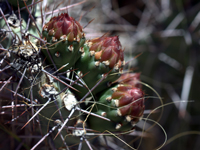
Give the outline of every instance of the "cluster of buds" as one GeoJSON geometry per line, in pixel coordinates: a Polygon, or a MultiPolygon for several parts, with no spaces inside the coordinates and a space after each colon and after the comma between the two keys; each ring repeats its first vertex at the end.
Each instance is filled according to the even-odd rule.
{"type": "MultiPolygon", "coordinates": [[[[49,47],[50,54],[57,67],[67,64],[70,66],[67,69],[73,68],[76,73],[72,75],[73,80],[77,80],[77,74],[79,77],[78,84],[74,84],[73,87],[78,91],[72,91],[77,99],[78,101],[88,93],[92,93],[93,97],[97,98],[98,102],[92,112],[112,120],[109,122],[104,120],[102,121],[99,117],[89,116],[88,123],[91,128],[100,131],[108,130],[113,131],[120,131],[129,130],[133,128],[136,122],[142,117],[144,109],[144,94],[141,89],[141,85],[139,81],[140,73],[128,73],[122,74],[123,66],[125,65],[124,56],[124,50],[123,50],[118,36],[114,36],[110,37],[105,35],[99,38],[92,39],[85,41],[80,39],[84,39],[83,29],[80,24],[67,14],[65,13],[51,19],[43,28],[43,38],[53,45],[49,47]],[[104,124],[104,122],[108,125],[106,126],[99,126],[99,123],[104,124]],[[85,85],[80,86],[78,85],[85,83],[85,85]],[[95,88],[91,91],[94,86],[95,88]]],[[[81,106],[83,109],[87,109],[90,104],[84,103],[87,105],[81,106]]],[[[43,49],[44,54],[49,58],[45,48],[43,49]]]]}

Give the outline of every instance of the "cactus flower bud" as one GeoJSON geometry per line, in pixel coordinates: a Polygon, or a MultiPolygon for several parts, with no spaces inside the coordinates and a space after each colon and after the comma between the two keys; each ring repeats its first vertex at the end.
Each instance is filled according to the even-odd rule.
{"type": "Polygon", "coordinates": [[[119,40],[118,36],[108,37],[102,36],[102,37],[90,40],[89,41],[91,45],[90,49],[88,50],[96,52],[95,53],[95,59],[101,62],[105,62],[111,68],[112,68],[116,67],[117,69],[121,67],[122,67],[123,64],[121,63],[124,63],[124,57],[122,47],[119,40]]]}
{"type": "Polygon", "coordinates": [[[76,62],[81,56],[83,52],[83,46],[85,42],[85,39],[82,26],[73,18],[66,13],[61,14],[61,15],[51,18],[49,22],[44,25],[42,33],[43,37],[47,42],[47,43],[42,50],[42,51],[47,58],[47,59],[50,63],[54,63],[57,69],[61,68],[60,69],[59,72],[63,72],[72,67],[73,67],[76,62]]]}
{"type": "Polygon", "coordinates": [[[94,110],[92,111],[98,114],[99,111],[104,112],[105,112],[107,118],[111,120],[111,122],[106,121],[99,118],[95,118],[91,116],[90,117],[89,122],[91,126],[91,128],[93,128],[100,131],[108,130],[113,131],[126,131],[132,129],[142,116],[144,111],[145,106],[144,105],[144,92],[141,90],[139,82],[139,78],[140,74],[136,73],[126,73],[121,76],[115,83],[117,82],[118,84],[111,87],[98,95],[97,97],[100,97],[97,102],[98,102],[94,110]],[[104,126],[97,127],[96,120],[95,122],[96,119],[99,125],[102,121],[102,124],[107,124],[104,126]]]}
{"type": "Polygon", "coordinates": [[[133,86],[139,88],[141,88],[140,79],[140,73],[124,73],[126,74],[122,74],[118,80],[115,81],[121,84],[124,83],[122,84],[127,84],[127,86],[130,85],[128,86],[133,86]]]}
{"type": "Polygon", "coordinates": [[[67,40],[71,42],[75,40],[74,39],[78,41],[83,37],[82,30],[83,29],[81,25],[75,19],[71,17],[66,13],[64,13],[56,17],[51,18],[49,22],[43,27],[43,30],[47,30],[49,35],[53,36],[58,40],[64,35],[66,36],[67,40]]]}
{"type": "MultiPolygon", "coordinates": [[[[119,112],[120,116],[131,115],[131,116],[140,118],[142,116],[144,109],[144,100],[143,95],[144,95],[141,89],[137,88],[132,88],[123,93],[120,98],[119,97],[116,103],[116,104],[119,108],[119,112]]],[[[115,97],[116,93],[121,91],[117,91],[113,93],[112,98],[114,99],[118,97],[115,97]]]]}

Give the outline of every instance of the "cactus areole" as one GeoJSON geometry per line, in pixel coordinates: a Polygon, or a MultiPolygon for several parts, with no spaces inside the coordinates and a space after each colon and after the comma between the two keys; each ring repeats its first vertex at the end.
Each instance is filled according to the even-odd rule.
{"type": "Polygon", "coordinates": [[[49,22],[44,25],[42,35],[43,35],[43,39],[47,42],[46,46],[43,46],[42,52],[44,53],[47,58],[49,62],[54,63],[58,70],[60,67],[67,66],[66,68],[60,70],[61,72],[65,71],[73,66],[74,66],[75,62],[79,59],[83,51],[83,46],[85,42],[85,39],[82,26],[75,19],[71,17],[66,13],[61,14],[61,15],[51,18],[49,22]]]}

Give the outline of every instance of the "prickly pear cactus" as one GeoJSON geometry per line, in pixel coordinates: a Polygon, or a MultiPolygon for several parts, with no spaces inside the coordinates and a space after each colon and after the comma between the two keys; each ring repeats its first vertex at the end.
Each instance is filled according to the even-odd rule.
{"type": "MultiPolygon", "coordinates": [[[[11,13],[3,14],[7,12],[1,10],[2,16],[0,20],[1,27],[0,44],[0,82],[2,85],[0,87],[0,100],[3,108],[10,107],[14,113],[10,113],[3,118],[9,118],[8,123],[13,130],[9,132],[20,144],[21,140],[17,135],[19,131],[15,131],[15,124],[20,130],[20,135],[30,133],[34,136],[40,134],[40,139],[26,139],[27,145],[19,144],[28,149],[34,149],[38,147],[56,149],[86,149],[91,148],[91,144],[93,140],[88,141],[88,139],[94,136],[97,132],[100,134],[105,130],[122,133],[132,129],[142,116],[144,109],[144,93],[139,82],[139,74],[127,73],[123,74],[124,58],[124,53],[118,36],[102,36],[98,38],[90,39],[86,39],[83,28],[78,21],[77,21],[67,13],[62,13],[49,19],[45,18],[46,14],[42,14],[40,8],[35,1],[29,1],[25,4],[20,2],[18,8],[15,1],[10,1],[3,2],[11,13]],[[85,100],[91,96],[95,99],[85,100]],[[33,6],[27,6],[32,2],[33,6]],[[25,10],[25,6],[31,8],[25,10]],[[42,16],[37,16],[40,12],[42,16]]],[[[7,132],[7,127],[3,131],[7,132]]]]}

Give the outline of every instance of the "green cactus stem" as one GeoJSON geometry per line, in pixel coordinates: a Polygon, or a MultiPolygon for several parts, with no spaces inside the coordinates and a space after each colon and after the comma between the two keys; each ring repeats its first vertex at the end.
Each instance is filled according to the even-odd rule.
{"type": "Polygon", "coordinates": [[[82,79],[81,77],[82,82],[84,82],[87,87],[87,88],[83,88],[76,86],[76,87],[80,92],[75,94],[80,98],[84,96],[89,90],[88,91],[88,87],[89,89],[93,88],[102,77],[106,74],[107,74],[106,78],[91,92],[95,94],[102,91],[108,87],[110,83],[114,81],[120,77],[123,68],[124,62],[124,56],[123,52],[118,36],[109,37],[103,36],[102,37],[90,40],[88,40],[84,46],[84,52],[81,57],[76,63],[75,65],[75,69],[77,69],[77,73],[80,77],[85,74],[88,73],[82,79]]]}
{"type": "MultiPolygon", "coordinates": [[[[73,94],[68,90],[62,92],[64,85],[47,74],[43,72],[38,76],[38,79],[36,76],[35,83],[36,83],[32,88],[33,92],[33,97],[39,101],[41,105],[35,113],[39,113],[41,129],[42,129],[42,134],[44,135],[48,133],[49,129],[51,129],[54,125],[55,127],[55,120],[59,121],[60,126],[62,126],[62,124],[68,117],[73,107],[73,106],[77,104],[77,102],[73,94]]],[[[70,119],[65,127],[71,127],[71,129],[65,130],[67,129],[63,129],[60,133],[63,137],[65,137],[64,141],[70,146],[71,145],[79,143],[79,137],[74,136],[73,134],[76,130],[75,126],[78,119],[79,119],[80,114],[77,110],[70,118],[70,119]]],[[[64,146],[62,140],[60,136],[58,136],[54,141],[55,147],[59,149],[60,147],[64,146]]],[[[27,98],[30,93],[30,89],[29,85],[28,87],[26,86],[31,84],[30,83],[23,81],[24,85],[26,82],[27,84],[22,87],[24,91],[27,98]]],[[[52,138],[54,138],[58,132],[60,130],[55,130],[55,131],[51,133],[52,138]]]]}
{"type": "Polygon", "coordinates": [[[75,21],[75,19],[71,17],[66,13],[65,13],[55,17],[51,18],[51,19],[48,23],[44,25],[42,34],[47,43],[47,46],[43,46],[42,52],[44,53],[50,63],[52,63],[51,59],[51,57],[57,68],[58,69],[64,65],[68,65],[67,66],[59,71],[63,72],[72,67],[79,58],[83,52],[83,45],[85,41],[84,33],[83,33],[82,29],[83,29],[79,22],[75,21]],[[48,55],[47,49],[48,48],[49,53],[48,55]]]}

